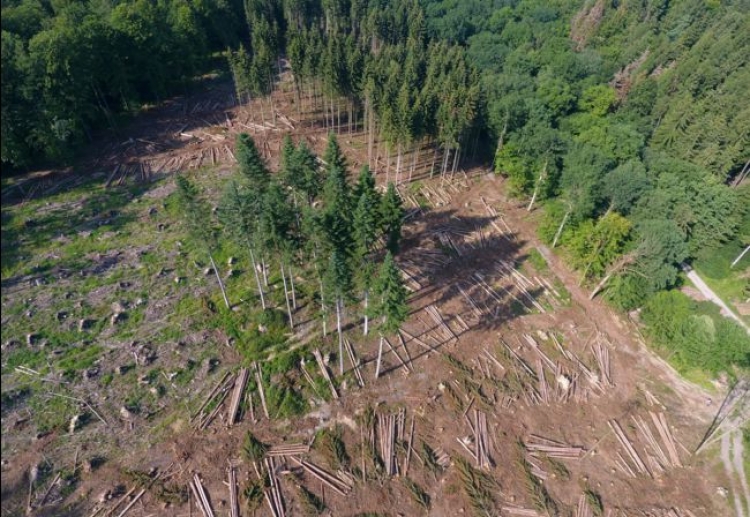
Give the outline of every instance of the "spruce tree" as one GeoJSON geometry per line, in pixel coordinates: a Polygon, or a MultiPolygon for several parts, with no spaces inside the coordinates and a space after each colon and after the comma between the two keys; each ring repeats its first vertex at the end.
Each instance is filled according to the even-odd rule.
{"type": "Polygon", "coordinates": [[[376,302],[374,313],[382,319],[379,328],[381,334],[391,334],[396,332],[404,322],[408,315],[407,291],[403,283],[400,272],[391,253],[387,252],[378,274],[374,287],[376,302]]]}
{"type": "Polygon", "coordinates": [[[246,133],[242,133],[237,136],[235,153],[238,163],[240,172],[247,180],[251,188],[259,192],[263,192],[270,181],[270,174],[262,158],[259,153],[254,141],[251,136],[246,133]]]}
{"type": "Polygon", "coordinates": [[[297,147],[294,157],[294,163],[301,177],[301,183],[300,188],[307,196],[308,203],[311,204],[319,196],[323,186],[323,179],[315,155],[309,148],[305,142],[301,141],[297,147]]]}
{"type": "Polygon", "coordinates": [[[393,183],[389,183],[387,190],[381,201],[380,208],[380,219],[381,229],[386,239],[386,247],[390,252],[394,254],[398,252],[404,213],[401,199],[393,183]]]}
{"type": "Polygon", "coordinates": [[[323,159],[326,164],[326,168],[329,172],[334,168],[340,170],[344,175],[346,174],[347,166],[346,160],[338,144],[335,133],[331,132],[329,135],[327,147],[323,157],[323,159]]]}
{"type": "Polygon", "coordinates": [[[260,214],[252,197],[248,195],[247,189],[243,192],[240,185],[232,179],[226,187],[219,206],[219,218],[225,229],[234,240],[248,251],[249,256],[253,271],[262,308],[266,309],[265,297],[258,273],[256,257],[256,240],[258,236],[258,227],[260,223],[260,214]]]}
{"type": "Polygon", "coordinates": [[[357,272],[356,281],[358,289],[363,293],[364,312],[364,324],[363,333],[367,336],[369,328],[369,293],[372,283],[372,277],[374,272],[372,262],[369,255],[376,240],[378,229],[378,204],[377,193],[374,189],[370,191],[365,189],[360,197],[353,215],[352,232],[354,243],[353,261],[357,272]]]}
{"type": "Polygon", "coordinates": [[[218,245],[215,235],[210,225],[211,213],[207,203],[199,197],[198,188],[183,176],[177,176],[176,180],[178,201],[181,206],[188,232],[198,245],[202,246],[208,257],[218,282],[226,308],[231,308],[223,282],[213,257],[213,253],[218,245]]]}
{"type": "Polygon", "coordinates": [[[352,276],[351,271],[347,263],[346,256],[335,248],[331,254],[325,276],[325,282],[328,291],[335,300],[337,321],[337,328],[339,347],[339,355],[340,375],[343,375],[344,364],[343,363],[343,344],[342,321],[345,300],[349,297],[352,287],[352,276]]]}

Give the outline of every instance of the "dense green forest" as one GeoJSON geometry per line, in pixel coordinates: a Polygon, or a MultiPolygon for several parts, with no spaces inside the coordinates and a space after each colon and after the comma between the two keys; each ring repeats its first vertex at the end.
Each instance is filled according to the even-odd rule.
{"type": "Polygon", "coordinates": [[[455,170],[466,160],[486,158],[530,210],[543,209],[539,235],[553,247],[560,247],[591,290],[625,311],[640,307],[653,341],[674,352],[675,361],[686,368],[699,365],[716,372],[730,363],[750,365],[750,347],[745,331],[678,293],[659,294],[681,284],[680,264],[691,263],[724,279],[747,267],[749,256],[731,270],[728,265],[750,241],[750,155],[750,105],[746,100],[750,77],[750,1],[565,0],[258,0],[207,2],[197,1],[2,1],[2,162],[17,167],[45,160],[66,161],[95,128],[117,127],[118,115],[185,90],[219,52],[224,52],[240,99],[268,97],[276,82],[280,56],[290,61],[297,93],[313,90],[322,98],[327,126],[363,119],[371,154],[374,139],[386,141],[388,152],[397,157],[396,182],[417,145],[426,142],[443,151],[440,171],[455,170]],[[348,106],[342,122],[341,99],[348,106]],[[714,362],[716,349],[727,352],[714,362]]]}

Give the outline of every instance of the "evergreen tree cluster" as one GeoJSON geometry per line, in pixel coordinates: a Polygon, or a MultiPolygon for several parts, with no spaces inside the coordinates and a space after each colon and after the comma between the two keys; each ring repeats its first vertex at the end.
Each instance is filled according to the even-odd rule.
{"type": "MultiPolygon", "coordinates": [[[[365,320],[365,334],[369,318],[376,319],[382,332],[393,333],[405,320],[407,308],[406,294],[400,271],[392,258],[398,251],[404,214],[401,198],[392,183],[382,195],[375,187],[375,179],[366,165],[362,168],[354,185],[347,181],[348,165],[332,132],[321,164],[304,142],[295,145],[288,136],[284,138],[281,169],[278,174],[271,174],[249,134],[239,134],[236,144],[238,175],[227,183],[218,211],[220,221],[230,239],[245,250],[255,275],[256,288],[263,308],[267,308],[265,279],[268,267],[277,266],[281,272],[290,327],[294,328],[294,315],[297,303],[294,283],[295,269],[316,284],[314,303],[323,322],[324,334],[329,319],[335,314],[340,345],[343,339],[342,326],[346,307],[353,307],[365,320]]],[[[196,238],[209,244],[210,238],[195,216],[186,216],[186,221],[196,238]]],[[[190,202],[197,206],[194,191],[184,185],[179,189],[188,193],[190,202]]],[[[188,181],[179,177],[180,186],[188,181]]]]}

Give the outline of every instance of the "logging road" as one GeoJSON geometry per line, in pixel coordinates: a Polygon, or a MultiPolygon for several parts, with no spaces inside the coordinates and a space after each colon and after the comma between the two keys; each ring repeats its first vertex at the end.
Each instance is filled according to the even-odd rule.
{"type": "Polygon", "coordinates": [[[703,280],[697,273],[697,272],[684,263],[682,267],[688,278],[699,291],[709,300],[721,308],[722,314],[733,319],[739,324],[750,334],[750,327],[731,310],[727,305],[703,280]]]}

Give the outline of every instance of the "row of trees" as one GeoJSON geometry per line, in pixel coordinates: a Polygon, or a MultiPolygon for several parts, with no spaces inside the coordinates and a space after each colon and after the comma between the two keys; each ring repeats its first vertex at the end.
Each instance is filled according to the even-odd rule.
{"type": "MultiPolygon", "coordinates": [[[[284,140],[281,170],[273,176],[263,161],[251,137],[245,133],[238,136],[235,153],[239,163],[239,175],[228,182],[218,208],[219,220],[225,236],[247,252],[247,258],[252,267],[259,301],[263,309],[268,308],[269,268],[278,268],[283,286],[285,306],[291,328],[295,328],[295,311],[301,306],[295,285],[295,269],[316,282],[314,302],[322,322],[324,337],[331,313],[335,313],[339,349],[340,367],[343,374],[343,327],[346,309],[361,304],[356,310],[363,320],[363,334],[368,335],[370,317],[379,321],[379,331],[386,334],[397,331],[407,314],[406,291],[393,257],[398,252],[403,216],[402,203],[393,183],[381,194],[375,187],[375,180],[367,166],[362,168],[354,185],[347,183],[347,163],[332,132],[320,168],[317,157],[302,141],[296,147],[288,136],[284,140]]],[[[219,245],[218,236],[210,224],[210,209],[187,178],[177,177],[179,195],[184,208],[186,225],[196,242],[201,243],[216,275],[226,306],[230,305],[213,257],[219,245]]]]}
{"type": "Polygon", "coordinates": [[[467,64],[462,47],[428,40],[422,12],[417,0],[403,0],[391,3],[371,2],[269,2],[257,0],[247,4],[251,40],[230,53],[229,60],[239,97],[271,98],[278,57],[286,54],[293,67],[298,110],[301,106],[303,90],[322,110],[325,127],[338,128],[343,126],[340,105],[344,102],[349,131],[364,112],[364,126],[368,134],[368,156],[372,165],[375,137],[386,142],[389,165],[393,154],[397,155],[395,170],[397,181],[401,173],[404,153],[411,150],[412,170],[417,157],[418,144],[429,138],[443,148],[443,171],[458,164],[462,148],[466,145],[478,118],[481,100],[477,73],[467,64]]]}

